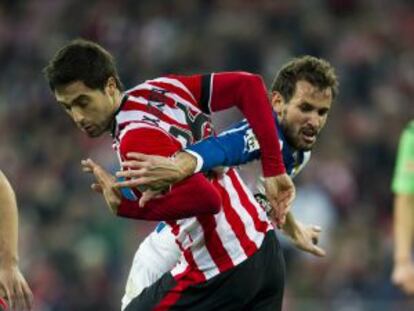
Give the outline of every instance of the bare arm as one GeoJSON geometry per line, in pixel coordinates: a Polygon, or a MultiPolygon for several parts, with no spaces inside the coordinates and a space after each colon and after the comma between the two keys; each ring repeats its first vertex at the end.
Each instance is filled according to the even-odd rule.
{"type": "Polygon", "coordinates": [[[414,294],[414,264],[411,257],[414,228],[414,195],[410,194],[396,194],[394,205],[394,235],[395,239],[394,258],[394,266],[392,278],[394,283],[403,289],[408,294],[414,294]]]}
{"type": "Polygon", "coordinates": [[[16,265],[18,261],[17,243],[18,235],[18,214],[14,192],[6,178],[2,172],[0,172],[0,259],[2,265],[16,265]]]}
{"type": "Polygon", "coordinates": [[[395,239],[394,260],[396,264],[405,264],[411,261],[411,254],[413,238],[414,228],[414,195],[409,195],[399,194],[395,196],[394,209],[394,233],[395,239]]]}
{"type": "Polygon", "coordinates": [[[30,308],[32,301],[32,294],[28,286],[26,281],[19,270],[18,265],[18,213],[15,195],[13,190],[10,184],[2,172],[0,170],[0,288],[10,304],[11,308],[17,307],[30,308]]]}

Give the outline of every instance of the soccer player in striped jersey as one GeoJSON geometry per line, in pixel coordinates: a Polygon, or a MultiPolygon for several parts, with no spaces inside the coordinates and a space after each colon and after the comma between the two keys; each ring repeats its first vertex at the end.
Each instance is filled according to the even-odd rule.
{"type": "Polygon", "coordinates": [[[18,251],[17,247],[18,243],[18,213],[15,194],[9,182],[4,174],[0,170],[0,310],[8,310],[6,299],[11,310],[27,310],[31,308],[33,299],[32,293],[18,266],[18,251]]]}
{"type": "MultiPolygon", "coordinates": [[[[140,208],[138,204],[143,188],[120,192],[116,190],[114,177],[91,160],[83,161],[83,168],[93,173],[96,179],[93,189],[102,194],[111,210],[119,216],[150,220],[165,220],[179,246],[181,254],[180,261],[170,273],[164,275],[159,281],[129,304],[126,310],[239,310],[246,306],[255,306],[256,310],[280,309],[283,292],[284,275],[283,258],[271,224],[264,211],[254,199],[235,171],[231,169],[220,178],[208,180],[201,174],[196,174],[176,184],[162,197],[153,199],[140,208]],[[255,279],[238,287],[240,274],[249,277],[252,267],[267,266],[256,273],[255,279]]],[[[121,92],[121,85],[110,54],[97,44],[83,40],[76,40],[63,47],[48,64],[44,71],[55,97],[82,131],[94,138],[111,129],[114,140],[114,148],[122,161],[128,160],[128,154],[134,152],[170,156],[187,145],[209,136],[212,132],[208,113],[235,106],[239,107],[250,123],[261,146],[261,157],[267,195],[275,211],[275,220],[282,224],[295,191],[289,176],[285,172],[270,106],[262,79],[256,75],[240,72],[187,76],[169,76],[147,81],[124,93],[121,92]]]]}
{"type": "Polygon", "coordinates": [[[394,237],[395,241],[394,254],[394,266],[391,280],[407,294],[414,295],[414,262],[412,256],[413,252],[414,220],[414,121],[411,121],[404,130],[401,136],[397,157],[395,172],[392,185],[392,189],[395,194],[394,205],[394,237]]]}
{"type": "MultiPolygon", "coordinates": [[[[318,135],[324,126],[333,100],[337,92],[337,79],[332,66],[324,60],[309,56],[303,56],[286,64],[277,75],[273,83],[271,99],[274,111],[274,118],[278,131],[279,141],[287,173],[293,178],[303,169],[310,159],[311,149],[315,143],[318,135]]],[[[196,172],[208,172],[222,166],[229,167],[246,163],[260,158],[260,146],[249,124],[244,120],[232,126],[218,136],[212,136],[200,142],[189,146],[172,159],[138,154],[131,155],[134,160],[122,164],[133,169],[128,171],[120,171],[117,175],[134,179],[117,183],[119,187],[135,187],[145,184],[158,188],[162,188],[187,177],[196,172]]],[[[143,241],[135,255],[128,279],[123,304],[123,308],[146,287],[152,284],[165,272],[171,269],[179,260],[180,253],[171,233],[165,227],[165,223],[160,223],[155,230],[143,241]],[[152,258],[160,258],[153,263],[152,258]]],[[[283,229],[298,248],[318,256],[324,256],[324,251],[316,245],[320,229],[313,226],[304,226],[290,214],[283,229]]],[[[261,178],[259,178],[256,197],[266,207],[268,203],[265,198],[261,178]]]]}

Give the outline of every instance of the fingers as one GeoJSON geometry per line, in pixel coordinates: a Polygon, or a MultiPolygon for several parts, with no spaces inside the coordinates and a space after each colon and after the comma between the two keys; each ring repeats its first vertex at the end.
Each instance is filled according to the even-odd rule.
{"type": "Polygon", "coordinates": [[[146,161],[150,159],[151,159],[152,155],[148,155],[141,153],[133,152],[127,153],[127,155],[128,159],[133,159],[139,161],[146,161]]]}
{"type": "Polygon", "coordinates": [[[317,245],[319,241],[319,236],[322,230],[320,226],[317,226],[315,225],[311,227],[311,238],[313,246],[312,247],[310,251],[313,254],[319,257],[323,257],[326,256],[326,251],[317,245]]]}
{"type": "Polygon", "coordinates": [[[26,309],[24,296],[22,288],[21,283],[16,283],[14,287],[13,295],[12,299],[14,300],[14,306],[16,310],[21,310],[26,309]]]}
{"type": "Polygon", "coordinates": [[[6,295],[5,297],[8,302],[10,310],[12,310],[14,307],[14,301],[12,299],[11,293],[9,289],[9,288],[4,286],[3,288],[6,295]]]}
{"type": "Polygon", "coordinates": [[[312,249],[310,250],[310,254],[311,253],[319,257],[322,257],[326,256],[326,251],[322,249],[322,248],[315,245],[314,245],[312,249]]]}
{"type": "Polygon", "coordinates": [[[160,196],[161,192],[159,191],[154,191],[148,190],[144,192],[143,192],[141,197],[139,201],[139,205],[140,207],[144,207],[147,202],[154,198],[156,198],[160,196]]]}
{"type": "Polygon", "coordinates": [[[22,285],[22,290],[24,298],[24,301],[26,305],[28,310],[29,310],[32,308],[33,302],[33,294],[30,288],[25,280],[23,280],[22,285]]]}
{"type": "Polygon", "coordinates": [[[311,227],[311,235],[312,243],[316,245],[319,241],[319,236],[322,230],[320,226],[316,226],[316,225],[311,227]]]}
{"type": "Polygon", "coordinates": [[[118,177],[131,178],[137,178],[145,176],[145,174],[147,171],[147,169],[143,168],[139,169],[133,169],[135,170],[130,169],[116,172],[116,176],[118,177]]]}
{"type": "Polygon", "coordinates": [[[99,193],[103,194],[101,193],[103,193],[103,189],[101,185],[98,183],[94,183],[91,185],[91,189],[96,192],[99,193]]]}
{"type": "Polygon", "coordinates": [[[89,158],[85,160],[81,160],[81,164],[83,171],[88,172],[94,173],[96,169],[101,169],[101,167],[91,159],[89,158]]]}

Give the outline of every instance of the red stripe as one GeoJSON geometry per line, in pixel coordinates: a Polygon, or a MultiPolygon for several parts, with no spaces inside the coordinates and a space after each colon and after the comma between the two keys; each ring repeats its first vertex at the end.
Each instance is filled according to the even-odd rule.
{"type": "Polygon", "coordinates": [[[184,291],[189,287],[205,281],[205,279],[201,279],[199,274],[195,271],[192,271],[186,275],[189,278],[185,278],[178,280],[176,286],[167,293],[166,295],[152,311],[168,311],[179,299],[184,291]]]}
{"type": "Polygon", "coordinates": [[[259,206],[254,204],[250,199],[235,172],[234,169],[229,170],[228,175],[231,179],[232,183],[236,190],[240,200],[243,206],[252,218],[254,222],[255,229],[259,232],[264,233],[268,231],[269,227],[269,223],[260,219],[258,211],[259,206]]]}
{"type": "Polygon", "coordinates": [[[0,298],[0,307],[3,308],[1,309],[5,311],[8,310],[8,305],[5,300],[1,297],[0,298]]]}
{"type": "MultiPolygon", "coordinates": [[[[164,128],[156,126],[153,124],[149,122],[141,121],[128,121],[130,122],[126,122],[118,124],[117,123],[118,128],[116,136],[116,139],[120,140],[119,139],[120,135],[123,129],[130,124],[134,123],[137,124],[142,124],[148,127],[145,128],[151,128],[155,130],[159,130],[160,131],[169,137],[174,142],[178,149],[177,150],[182,148],[183,147],[181,142],[175,137],[169,134],[164,128]]],[[[116,145],[114,148],[118,148],[116,145]]],[[[134,130],[136,129],[132,129],[130,130],[134,130]]]]}
{"type": "Polygon", "coordinates": [[[249,238],[246,232],[246,228],[240,217],[232,206],[229,194],[228,194],[226,189],[215,180],[213,182],[216,187],[220,193],[222,197],[223,207],[223,211],[228,222],[240,243],[246,255],[249,256],[257,251],[257,247],[255,243],[249,238]]]}
{"type": "Polygon", "coordinates": [[[234,264],[226,249],[225,249],[217,231],[216,230],[217,225],[214,216],[210,215],[196,217],[203,229],[204,233],[205,245],[213,260],[220,272],[223,272],[235,266],[234,264]]]}

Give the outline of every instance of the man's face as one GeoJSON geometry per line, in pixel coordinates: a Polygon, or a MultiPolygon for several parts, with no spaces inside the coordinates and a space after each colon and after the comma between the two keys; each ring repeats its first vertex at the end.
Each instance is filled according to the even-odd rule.
{"type": "Polygon", "coordinates": [[[112,119],[114,108],[113,98],[111,88],[110,86],[105,87],[104,91],[97,89],[92,89],[88,87],[81,81],[76,81],[55,89],[54,95],[59,104],[61,105],[79,128],[90,137],[98,137],[107,129],[112,119]]]}
{"type": "Polygon", "coordinates": [[[298,150],[311,150],[316,141],[319,133],[325,125],[332,102],[332,89],[328,88],[321,90],[304,80],[300,80],[296,84],[295,92],[289,102],[285,103],[279,93],[274,92],[272,99],[272,103],[278,115],[280,124],[283,130],[285,136],[289,144],[294,148],[298,150]]]}

